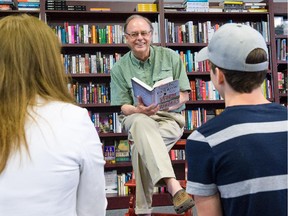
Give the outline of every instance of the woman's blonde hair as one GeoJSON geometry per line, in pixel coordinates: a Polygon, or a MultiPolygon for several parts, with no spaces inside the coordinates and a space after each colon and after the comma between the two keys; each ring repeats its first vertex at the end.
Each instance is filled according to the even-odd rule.
{"type": "Polygon", "coordinates": [[[73,99],[69,93],[67,87],[68,79],[64,71],[64,66],[61,59],[61,45],[57,37],[50,27],[35,17],[27,15],[22,15],[18,16],[9,16],[5,17],[0,20],[0,111],[0,174],[5,168],[9,157],[14,153],[21,150],[22,144],[29,153],[24,129],[25,121],[27,118],[27,107],[31,105],[35,105],[35,99],[37,95],[47,100],[55,100],[73,103],[73,99]]]}

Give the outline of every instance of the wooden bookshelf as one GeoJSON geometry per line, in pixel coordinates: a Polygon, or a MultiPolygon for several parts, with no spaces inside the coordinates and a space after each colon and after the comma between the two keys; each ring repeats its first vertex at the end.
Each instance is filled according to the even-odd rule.
{"type": "MultiPolygon", "coordinates": [[[[271,81],[273,94],[269,100],[279,103],[287,103],[287,94],[279,93],[277,75],[278,70],[287,71],[287,61],[277,61],[276,54],[276,45],[275,40],[278,38],[287,38],[287,35],[277,36],[274,33],[274,15],[282,15],[287,17],[287,3],[274,3],[270,0],[265,1],[267,4],[268,12],[255,13],[229,12],[202,12],[164,11],[163,0],[159,0],[148,2],[158,4],[158,12],[136,12],[137,5],[141,1],[121,1],[117,2],[109,1],[71,1],[67,0],[67,4],[72,5],[82,5],[86,6],[86,11],[58,11],[45,9],[45,0],[40,0],[40,11],[0,11],[0,18],[8,15],[22,13],[28,13],[38,17],[49,25],[61,25],[65,22],[72,24],[97,24],[102,27],[115,24],[124,25],[126,18],[133,14],[140,14],[151,20],[152,22],[157,21],[159,25],[160,41],[156,44],[177,50],[198,52],[202,48],[208,43],[177,43],[166,42],[165,18],[172,22],[177,26],[192,20],[194,23],[210,21],[213,25],[217,23],[221,24],[232,21],[235,22],[256,22],[267,21],[270,32],[268,32],[269,40],[267,44],[271,54],[270,59],[270,70],[267,76],[271,81]],[[111,8],[111,11],[90,11],[89,8],[111,8]]],[[[86,53],[93,54],[100,51],[104,54],[110,54],[119,53],[124,54],[129,50],[125,43],[111,44],[85,44],[81,43],[77,44],[66,44],[62,46],[63,55],[83,55],[86,53]]],[[[72,74],[70,79],[80,82],[110,83],[110,77],[109,73],[93,74],[90,73],[86,74],[72,74]]],[[[223,100],[198,100],[186,102],[186,110],[199,108],[212,109],[223,109],[225,105],[223,100]]],[[[79,104],[79,106],[84,107],[93,112],[120,112],[120,106],[111,106],[109,101],[105,103],[79,104]]],[[[129,196],[108,195],[108,209],[128,208],[129,196]]],[[[132,171],[132,167],[130,162],[115,164],[106,164],[105,169],[110,170],[116,169],[118,173],[132,171]]],[[[187,71],[189,80],[194,80],[198,78],[208,81],[210,76],[208,71],[187,71]]],[[[173,167],[178,178],[185,179],[185,161],[181,161],[173,161],[173,167]]],[[[125,139],[128,135],[124,133],[100,133],[100,140],[111,139],[125,139]]],[[[156,194],[153,200],[154,205],[171,205],[168,199],[164,198],[168,194],[156,194]]],[[[183,140],[174,147],[177,149],[185,149],[185,140],[183,140]]],[[[182,138],[186,139],[193,130],[185,130],[182,138]]]]}
{"type": "Polygon", "coordinates": [[[287,2],[276,2],[274,3],[273,4],[273,11],[271,14],[271,33],[272,37],[271,40],[273,44],[272,45],[272,51],[273,71],[274,78],[275,92],[275,101],[287,107],[287,93],[288,95],[287,88],[288,88],[287,77],[288,76],[287,67],[288,62],[287,60],[287,49],[286,51],[286,60],[284,59],[279,59],[279,51],[280,47],[277,47],[277,43],[281,42],[286,41],[286,50],[287,48],[288,42],[288,35],[280,34],[276,34],[274,20],[275,16],[282,16],[287,22],[287,13],[288,9],[287,6],[287,2]],[[277,75],[278,73],[282,74],[282,76],[286,82],[283,87],[285,88],[283,89],[278,89],[279,81],[277,75]]]}

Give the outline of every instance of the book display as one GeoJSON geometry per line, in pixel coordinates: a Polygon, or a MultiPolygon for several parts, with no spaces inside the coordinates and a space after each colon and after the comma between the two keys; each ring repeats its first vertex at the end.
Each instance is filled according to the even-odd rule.
{"type": "MultiPolygon", "coordinates": [[[[185,1],[190,7],[190,11],[186,11],[181,1],[173,3],[167,3],[163,0],[152,0],[148,2],[154,9],[145,9],[147,4],[140,1],[90,1],[40,0],[40,6],[36,3],[30,3],[32,9],[23,7],[19,8],[17,0],[5,0],[6,6],[0,6],[0,17],[20,13],[29,13],[46,22],[55,32],[62,44],[62,51],[65,69],[67,74],[71,79],[69,90],[79,105],[87,109],[103,143],[103,153],[109,162],[106,165],[108,188],[107,187],[108,209],[128,208],[129,196],[121,186],[121,193],[115,189],[120,181],[125,181],[132,176],[132,166],[130,160],[129,143],[127,141],[127,134],[123,133],[118,118],[120,106],[110,106],[110,71],[116,61],[129,50],[123,36],[123,27],[126,19],[132,14],[140,14],[148,18],[154,25],[153,44],[171,48],[178,52],[185,66],[191,85],[190,99],[186,104],[186,110],[182,112],[186,119],[185,131],[181,139],[186,139],[193,129],[199,126],[220,113],[226,105],[211,83],[208,63],[201,64],[196,61],[199,50],[208,44],[213,34],[218,27],[228,22],[243,23],[253,26],[265,37],[270,54],[270,62],[266,80],[263,84],[263,89],[266,93],[268,100],[287,105],[287,34],[275,34],[278,28],[274,24],[274,17],[282,17],[283,22],[287,20],[287,4],[275,3],[271,0],[266,0],[257,5],[244,3],[238,3],[237,10],[231,6],[231,1],[224,1],[227,13],[217,4],[206,1],[196,1],[189,0],[185,1]],[[195,2],[203,2],[206,9],[195,11],[195,2]],[[32,5],[38,5],[37,9],[33,9],[32,5]]],[[[176,176],[180,179],[185,179],[185,158],[182,150],[178,153],[174,152],[172,158],[181,158],[172,162],[176,176]]],[[[167,194],[157,193],[153,199],[153,206],[170,205],[166,198],[167,194]]],[[[174,147],[180,150],[185,148],[185,141],[180,145],[174,147]]]]}

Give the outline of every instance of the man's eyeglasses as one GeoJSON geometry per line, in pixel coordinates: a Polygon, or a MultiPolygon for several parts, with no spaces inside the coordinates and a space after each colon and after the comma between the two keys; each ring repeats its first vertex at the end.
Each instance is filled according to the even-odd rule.
{"type": "Polygon", "coordinates": [[[124,33],[128,35],[133,39],[137,39],[140,34],[142,37],[146,37],[150,35],[149,34],[153,31],[151,30],[149,31],[145,31],[137,32],[133,32],[129,34],[130,33],[124,33]]]}

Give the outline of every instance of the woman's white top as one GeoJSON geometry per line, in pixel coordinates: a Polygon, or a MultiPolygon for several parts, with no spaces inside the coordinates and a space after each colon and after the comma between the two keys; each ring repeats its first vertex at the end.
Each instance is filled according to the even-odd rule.
{"type": "Polygon", "coordinates": [[[104,216],[106,210],[107,202],[105,194],[104,161],[100,139],[89,117],[87,110],[71,104],[60,102],[52,102],[46,103],[40,98],[38,105],[29,111],[32,116],[27,121],[25,127],[26,137],[28,142],[30,158],[24,148],[21,154],[18,153],[13,155],[8,162],[6,169],[0,175],[0,216],[104,216]]]}

